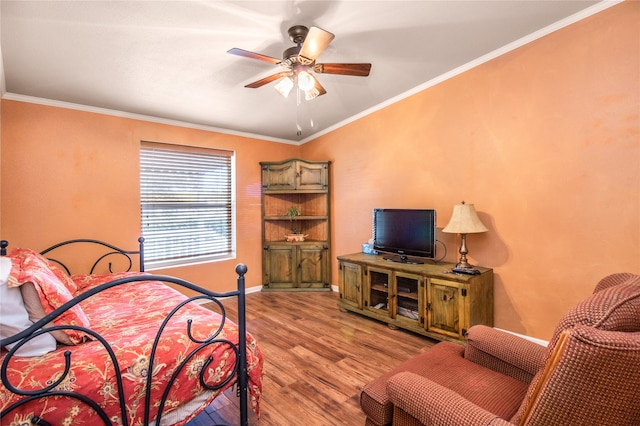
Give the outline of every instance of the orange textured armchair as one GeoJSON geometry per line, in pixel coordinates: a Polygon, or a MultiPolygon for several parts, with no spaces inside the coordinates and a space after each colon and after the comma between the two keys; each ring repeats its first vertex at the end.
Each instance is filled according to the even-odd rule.
{"type": "Polygon", "coordinates": [[[367,416],[366,425],[513,425],[640,425],[640,419],[640,307],[640,275],[622,273],[608,276],[598,283],[593,295],[571,309],[559,322],[547,347],[541,346],[516,336],[483,326],[474,326],[469,329],[466,346],[443,341],[365,386],[361,395],[361,407],[367,416]]]}

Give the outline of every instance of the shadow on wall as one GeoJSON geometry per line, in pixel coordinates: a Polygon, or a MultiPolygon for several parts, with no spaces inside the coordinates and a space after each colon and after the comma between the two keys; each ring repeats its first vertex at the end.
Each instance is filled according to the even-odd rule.
{"type": "Polygon", "coordinates": [[[511,300],[503,282],[502,277],[494,272],[494,326],[503,329],[516,333],[526,335],[526,329],[521,320],[521,317],[518,312],[514,309],[514,305],[511,300]],[[509,318],[508,322],[501,320],[503,318],[509,318]]]}
{"type": "Polygon", "coordinates": [[[509,259],[510,255],[509,249],[500,236],[493,217],[486,213],[482,212],[477,212],[480,219],[489,231],[485,233],[468,235],[467,238],[467,246],[470,253],[477,261],[479,265],[491,268],[495,268],[506,264],[509,259]]]}
{"type": "Polygon", "coordinates": [[[515,309],[512,301],[509,296],[508,287],[503,280],[501,275],[496,271],[501,266],[506,264],[510,257],[510,251],[504,241],[501,237],[493,217],[485,212],[478,211],[477,213],[482,223],[486,226],[489,231],[484,233],[474,234],[467,235],[467,246],[470,255],[478,265],[494,269],[494,324],[501,328],[517,333],[526,334],[526,329],[521,321],[521,317],[515,309]],[[502,319],[508,318],[508,324],[502,319]]]}

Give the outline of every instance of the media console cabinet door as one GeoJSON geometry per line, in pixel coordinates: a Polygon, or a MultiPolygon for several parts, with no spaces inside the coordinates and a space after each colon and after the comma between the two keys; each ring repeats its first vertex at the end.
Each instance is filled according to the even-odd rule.
{"type": "Polygon", "coordinates": [[[433,278],[429,278],[429,282],[427,292],[427,330],[457,338],[462,338],[465,326],[466,298],[466,292],[465,285],[457,282],[444,280],[433,278]]]}
{"type": "Polygon", "coordinates": [[[424,309],[423,297],[419,297],[424,290],[424,277],[420,275],[396,271],[394,275],[392,290],[394,303],[392,305],[393,310],[392,317],[399,320],[407,321],[410,323],[424,325],[421,313],[424,309]]]}
{"type": "Polygon", "coordinates": [[[368,267],[367,270],[367,289],[365,297],[365,308],[380,315],[391,317],[391,312],[392,294],[390,291],[391,281],[393,272],[390,270],[368,267]]]}
{"type": "Polygon", "coordinates": [[[362,268],[360,265],[353,263],[340,261],[339,268],[339,293],[340,300],[344,303],[362,310],[362,268]]]}

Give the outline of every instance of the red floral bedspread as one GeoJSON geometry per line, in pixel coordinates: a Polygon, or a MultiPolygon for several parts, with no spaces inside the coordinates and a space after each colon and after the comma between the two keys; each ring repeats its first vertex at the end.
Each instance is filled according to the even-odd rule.
{"type": "MultiPolygon", "coordinates": [[[[156,351],[151,372],[149,368],[149,358],[159,326],[173,308],[185,299],[184,295],[161,283],[145,281],[118,286],[94,295],[80,304],[89,320],[91,328],[107,340],[114,351],[122,374],[128,425],[144,425],[144,397],[147,375],[152,374],[152,398],[150,419],[154,420],[162,392],[176,367],[198,344],[190,340],[186,332],[188,319],[192,319],[192,336],[203,341],[219,328],[221,316],[195,303],[189,303],[167,324],[156,351]]],[[[113,425],[122,424],[120,407],[113,365],[99,341],[92,340],[75,346],[58,346],[58,350],[39,357],[23,358],[13,357],[7,369],[8,379],[12,385],[24,390],[39,389],[52,383],[63,373],[65,364],[63,353],[71,349],[72,368],[67,377],[56,389],[81,393],[96,402],[105,410],[113,425]]],[[[206,368],[204,377],[208,385],[219,383],[234,372],[235,354],[226,344],[214,344],[203,349],[187,363],[186,367],[171,387],[162,416],[162,424],[171,417],[171,411],[195,398],[200,402],[192,414],[183,419],[176,419],[174,424],[184,424],[208,405],[220,393],[233,384],[234,379],[222,389],[213,392],[207,391],[199,384],[199,376],[206,359],[211,355],[214,359],[206,368]]],[[[2,419],[2,425],[20,425],[35,414],[55,425],[84,425],[103,424],[99,417],[91,408],[77,400],[58,396],[41,399],[22,406],[2,419]]],[[[254,411],[259,414],[263,357],[252,335],[247,334],[247,369],[249,377],[249,400],[254,411]]],[[[114,279],[120,278],[133,273],[124,273],[87,277],[73,277],[80,292],[114,279]]],[[[227,319],[218,338],[238,343],[238,330],[236,325],[227,319]]],[[[22,398],[11,393],[0,384],[0,411],[22,398]]],[[[3,351],[1,362],[7,354],[3,351]]]]}

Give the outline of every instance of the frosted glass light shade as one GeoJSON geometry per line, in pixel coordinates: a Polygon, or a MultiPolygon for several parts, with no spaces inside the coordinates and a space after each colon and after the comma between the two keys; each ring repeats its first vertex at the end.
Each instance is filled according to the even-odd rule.
{"type": "Polygon", "coordinates": [[[314,88],[315,84],[315,80],[313,76],[307,72],[305,71],[300,71],[297,76],[298,80],[298,87],[305,92],[310,90],[314,88]]]}
{"type": "Polygon", "coordinates": [[[294,85],[294,84],[293,80],[289,77],[282,77],[274,87],[283,97],[287,98],[294,85]]]}

